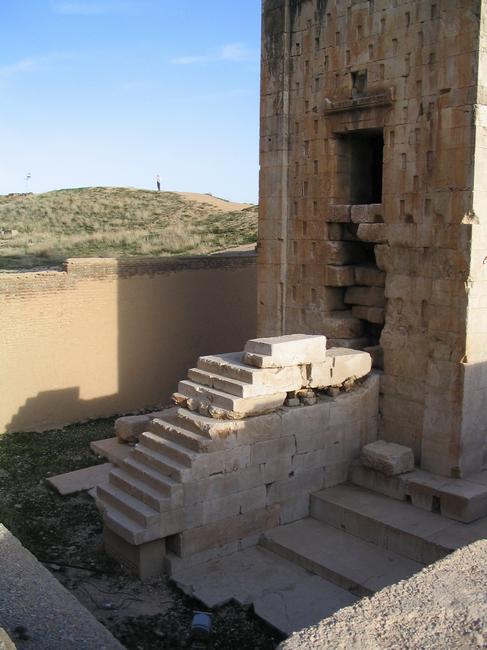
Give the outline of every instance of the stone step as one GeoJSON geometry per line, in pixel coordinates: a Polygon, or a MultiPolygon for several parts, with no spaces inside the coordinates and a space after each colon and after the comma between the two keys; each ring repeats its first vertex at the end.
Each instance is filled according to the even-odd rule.
{"type": "Polygon", "coordinates": [[[481,485],[482,478],[472,477],[465,479],[455,479],[438,476],[420,469],[394,476],[386,476],[382,473],[371,468],[365,467],[359,460],[351,465],[349,477],[351,483],[398,500],[409,500],[415,507],[432,512],[436,512],[450,519],[464,523],[470,523],[487,516],[487,485],[481,485]]]}
{"type": "Polygon", "coordinates": [[[202,431],[196,432],[191,431],[186,428],[186,423],[179,420],[170,421],[165,419],[158,418],[153,421],[152,426],[154,432],[159,434],[170,441],[173,442],[194,452],[205,452],[210,450],[212,446],[212,439],[202,431]]]}
{"type": "Polygon", "coordinates": [[[172,507],[172,502],[170,496],[166,494],[161,494],[159,491],[125,471],[118,469],[111,471],[109,477],[109,482],[117,488],[149,506],[160,513],[165,512],[172,507]]]}
{"type": "Polygon", "coordinates": [[[286,392],[277,392],[273,394],[261,396],[245,398],[237,397],[221,391],[187,380],[182,380],[178,386],[178,392],[186,398],[194,400],[199,404],[205,403],[222,411],[227,413],[229,418],[241,418],[252,415],[262,414],[270,411],[282,406],[287,396],[286,392]]]}
{"type": "Polygon", "coordinates": [[[145,432],[140,436],[139,443],[140,443],[155,450],[171,459],[188,468],[192,466],[192,463],[197,454],[189,449],[163,437],[163,435],[151,432],[145,432]]]}
{"type": "Polygon", "coordinates": [[[248,341],[245,346],[243,358],[244,362],[261,368],[293,366],[312,363],[323,363],[326,358],[326,337],[318,335],[293,334],[278,337],[254,339],[248,341]]]}
{"type": "Polygon", "coordinates": [[[209,417],[201,415],[197,412],[184,408],[179,408],[177,412],[178,416],[184,427],[200,433],[212,439],[225,439],[239,427],[238,422],[229,420],[219,420],[209,417]]]}
{"type": "Polygon", "coordinates": [[[183,481],[190,473],[192,469],[168,457],[164,454],[157,450],[145,444],[148,439],[145,439],[143,443],[138,443],[133,452],[132,457],[140,463],[151,467],[163,475],[179,483],[183,481]]]}
{"type": "Polygon", "coordinates": [[[152,467],[139,461],[131,455],[131,457],[127,458],[121,467],[126,472],[154,489],[163,496],[172,497],[177,489],[181,489],[181,484],[168,477],[163,475],[152,467]]]}
{"type": "Polygon", "coordinates": [[[142,502],[110,484],[104,484],[97,487],[97,500],[107,503],[113,509],[118,511],[128,518],[145,527],[149,527],[158,523],[160,515],[157,511],[142,502]]]}
{"type": "Polygon", "coordinates": [[[97,504],[103,513],[104,524],[129,544],[138,545],[151,540],[147,539],[147,529],[123,514],[118,510],[113,509],[105,502],[97,499],[97,504]]]}
{"type": "Polygon", "coordinates": [[[349,472],[349,482],[355,485],[400,501],[406,501],[406,489],[407,483],[406,478],[409,474],[402,474],[394,476],[387,476],[371,468],[364,466],[360,460],[356,460],[351,464],[349,472]]]}
{"type": "Polygon", "coordinates": [[[405,502],[401,502],[350,484],[344,484],[312,494],[310,502],[310,513],[312,517],[367,541],[424,564],[429,564],[442,558],[457,547],[450,542],[448,530],[454,523],[438,514],[423,511],[405,502]]]}
{"type": "Polygon", "coordinates": [[[238,397],[245,398],[257,397],[265,395],[274,394],[278,391],[284,391],[288,392],[298,390],[304,386],[306,381],[302,374],[301,367],[289,367],[285,370],[293,370],[294,373],[287,372],[288,377],[284,376],[281,377],[277,374],[273,377],[265,384],[261,383],[255,384],[239,380],[231,379],[210,371],[204,370],[197,368],[193,368],[188,371],[188,379],[194,382],[238,397]]]}
{"type": "Polygon", "coordinates": [[[424,565],[401,556],[391,551],[385,550],[313,518],[309,518],[263,533],[260,544],[277,554],[359,596],[367,596],[387,586],[408,578],[422,569],[424,565]]]}
{"type": "Polygon", "coordinates": [[[224,377],[256,386],[265,387],[269,385],[273,385],[279,390],[287,390],[287,386],[300,383],[303,379],[302,369],[298,366],[290,366],[282,368],[258,368],[245,364],[242,360],[243,352],[233,353],[200,357],[197,364],[198,369],[224,377]]]}

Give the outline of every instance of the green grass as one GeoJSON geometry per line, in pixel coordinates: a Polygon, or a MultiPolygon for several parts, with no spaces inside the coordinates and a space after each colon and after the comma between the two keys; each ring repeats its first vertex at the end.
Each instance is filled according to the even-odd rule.
{"type": "Polygon", "coordinates": [[[68,257],[101,257],[156,256],[206,254],[257,241],[257,206],[236,206],[218,199],[218,206],[190,199],[176,193],[147,191],[128,188],[111,188],[99,187],[62,190],[42,194],[14,195],[0,196],[0,269],[13,269],[58,266],[68,257]]]}

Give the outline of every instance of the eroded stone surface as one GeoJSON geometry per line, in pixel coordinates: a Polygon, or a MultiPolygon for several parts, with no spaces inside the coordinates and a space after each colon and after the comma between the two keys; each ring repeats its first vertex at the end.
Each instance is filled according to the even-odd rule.
{"type": "Polygon", "coordinates": [[[379,440],[363,447],[361,453],[361,459],[363,464],[376,470],[381,472],[386,475],[391,476],[406,473],[414,470],[414,457],[411,449],[394,443],[390,443],[383,440],[379,440]]]}

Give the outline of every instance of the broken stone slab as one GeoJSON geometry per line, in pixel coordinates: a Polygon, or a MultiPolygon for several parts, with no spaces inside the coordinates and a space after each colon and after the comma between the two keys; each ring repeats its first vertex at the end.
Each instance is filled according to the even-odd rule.
{"type": "Polygon", "coordinates": [[[324,362],[326,357],[326,337],[318,335],[294,334],[278,337],[255,339],[246,342],[244,353],[244,363],[261,368],[282,367],[324,362]]]}
{"type": "Polygon", "coordinates": [[[286,390],[286,386],[297,384],[302,380],[302,372],[301,368],[294,366],[271,368],[259,368],[245,364],[242,360],[244,352],[205,356],[198,358],[197,369],[226,378],[249,384],[256,387],[265,387],[271,385],[280,390],[286,390]]]}
{"type": "Polygon", "coordinates": [[[62,496],[73,494],[82,491],[87,491],[108,480],[109,473],[115,466],[111,463],[104,463],[104,464],[93,466],[56,476],[47,478],[47,482],[59,492],[62,496]]]}
{"type": "Polygon", "coordinates": [[[257,385],[222,376],[218,374],[197,368],[193,368],[188,371],[188,379],[196,383],[242,398],[257,397],[278,392],[289,392],[299,390],[305,383],[301,366],[290,366],[279,370],[284,370],[289,372],[272,375],[269,375],[268,371],[255,369],[257,371],[268,375],[268,381],[264,383],[260,381],[257,385]]]}
{"type": "Polygon", "coordinates": [[[387,476],[392,476],[413,471],[414,469],[414,457],[413,452],[410,448],[400,445],[382,440],[378,440],[363,447],[361,451],[361,457],[362,463],[366,466],[381,472],[387,476]]]}
{"type": "Polygon", "coordinates": [[[111,463],[117,466],[119,466],[131,452],[132,448],[126,444],[120,443],[117,437],[90,442],[90,447],[95,454],[96,455],[106,459],[111,463]]]}
{"type": "Polygon", "coordinates": [[[322,364],[311,364],[309,384],[310,388],[323,388],[331,386],[341,386],[346,380],[353,379],[357,379],[365,376],[371,371],[372,363],[371,357],[368,353],[347,348],[332,348],[328,350],[328,358],[326,363],[322,364]]]}
{"type": "Polygon", "coordinates": [[[118,418],[115,422],[115,432],[119,441],[127,443],[134,443],[138,441],[139,437],[143,432],[147,431],[151,421],[150,415],[133,415],[129,416],[125,416],[118,418]]]}
{"type": "Polygon", "coordinates": [[[201,413],[219,419],[238,419],[252,415],[257,415],[269,412],[283,405],[287,396],[287,392],[277,392],[273,394],[246,398],[240,398],[188,380],[182,380],[178,386],[178,394],[188,401],[192,400],[192,405],[201,413]],[[206,412],[202,411],[203,407],[206,412]]]}

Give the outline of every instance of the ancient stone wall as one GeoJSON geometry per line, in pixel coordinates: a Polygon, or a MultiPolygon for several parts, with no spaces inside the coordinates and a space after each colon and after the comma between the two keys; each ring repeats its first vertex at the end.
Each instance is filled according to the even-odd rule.
{"type": "Polygon", "coordinates": [[[167,403],[179,379],[200,353],[236,349],[255,333],[255,255],[239,255],[159,259],[95,260],[69,260],[64,271],[49,271],[0,274],[0,431],[41,430],[82,420],[128,412],[167,403]]]}
{"type": "Polygon", "coordinates": [[[486,460],[487,418],[481,411],[487,391],[484,301],[486,243],[482,221],[485,203],[485,98],[480,35],[484,34],[486,3],[479,0],[268,0],[264,2],[261,125],[261,182],[258,279],[258,327],[260,336],[302,331],[327,335],[331,345],[382,346],[384,370],[381,407],[384,438],[412,447],[423,468],[444,475],[461,476],[480,469],[486,460]]]}

